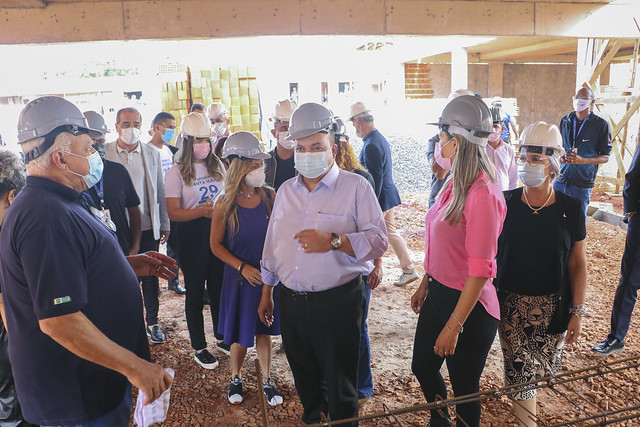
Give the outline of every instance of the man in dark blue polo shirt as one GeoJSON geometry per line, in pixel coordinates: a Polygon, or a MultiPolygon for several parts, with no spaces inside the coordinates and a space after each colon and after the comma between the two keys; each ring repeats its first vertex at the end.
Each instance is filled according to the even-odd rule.
{"type": "MultiPolygon", "coordinates": [[[[141,214],[139,206],[140,201],[130,176],[125,167],[121,164],[104,159],[105,139],[101,136],[93,140],[93,148],[100,153],[104,166],[102,178],[92,187],[87,191],[95,207],[102,211],[103,215],[108,216],[116,226],[116,235],[119,243],[125,255],[134,255],[139,252],[141,231],[141,214]]],[[[83,113],[87,120],[89,127],[106,133],[107,129],[104,119],[99,113],[92,111],[87,111],[83,113]]]]}
{"type": "Polygon", "coordinates": [[[9,334],[9,352],[18,393],[26,420],[41,425],[128,426],[131,401],[130,384],[145,392],[147,404],[159,397],[171,384],[171,378],[163,368],[149,362],[150,354],[145,334],[140,292],[136,275],[156,274],[166,278],[170,276],[168,268],[176,265],[167,257],[154,252],[125,258],[108,224],[100,220],[100,210],[89,208],[80,192],[94,185],[102,174],[102,162],[97,152],[91,147],[92,137],[99,136],[99,132],[89,128],[80,111],[71,103],[59,97],[41,97],[28,103],[20,114],[18,139],[24,153],[28,176],[26,185],[9,210],[0,233],[0,279],[9,334]]]}
{"type": "Polygon", "coordinates": [[[397,230],[395,220],[394,207],[401,203],[398,191],[392,178],[392,160],[390,146],[387,140],[375,127],[373,116],[361,101],[351,106],[350,120],[356,129],[357,136],[363,139],[364,144],[360,156],[360,162],[373,177],[375,184],[374,190],[384,215],[389,242],[400,262],[402,273],[394,283],[397,286],[403,286],[417,279],[418,275],[411,259],[405,242],[397,230]]]}
{"type": "Polygon", "coordinates": [[[595,103],[593,92],[588,88],[580,88],[574,97],[574,111],[562,118],[559,127],[562,136],[565,153],[560,159],[561,167],[561,173],[554,183],[554,188],[581,200],[585,215],[595,181],[599,164],[607,163],[612,147],[610,130],[607,121],[596,115],[591,111],[595,103]]]}

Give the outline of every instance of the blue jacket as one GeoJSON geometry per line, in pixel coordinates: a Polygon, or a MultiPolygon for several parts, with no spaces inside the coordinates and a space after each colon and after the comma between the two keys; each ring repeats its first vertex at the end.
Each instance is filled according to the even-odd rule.
{"type": "Polygon", "coordinates": [[[640,209],[640,150],[636,149],[630,166],[625,176],[625,182],[623,190],[623,203],[624,213],[638,212],[640,209]]]}
{"type": "MultiPolygon", "coordinates": [[[[582,124],[581,128],[574,131],[575,117],[575,112],[574,111],[562,118],[559,127],[562,137],[564,149],[567,153],[576,147],[579,155],[587,158],[596,157],[600,155],[609,155],[612,149],[611,134],[609,127],[608,122],[591,112],[582,124]],[[574,133],[576,134],[574,142],[574,133]]],[[[593,187],[598,169],[598,165],[587,165],[563,164],[561,167],[561,174],[557,181],[583,188],[589,188],[593,187]]]]}
{"type": "Polygon", "coordinates": [[[375,184],[374,191],[379,202],[382,211],[384,212],[400,204],[401,202],[398,191],[393,181],[392,174],[392,160],[390,146],[385,137],[376,129],[367,134],[363,139],[364,143],[360,156],[360,162],[372,176],[375,184]]]}

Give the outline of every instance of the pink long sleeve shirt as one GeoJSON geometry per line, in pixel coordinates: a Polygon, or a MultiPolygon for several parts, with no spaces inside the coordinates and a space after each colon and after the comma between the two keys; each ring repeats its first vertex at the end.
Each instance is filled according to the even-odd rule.
{"type": "MultiPolygon", "coordinates": [[[[497,243],[506,213],[506,205],[499,184],[492,182],[486,174],[480,173],[470,190],[464,207],[462,221],[452,226],[444,218],[446,208],[452,197],[452,185],[450,181],[433,206],[428,210],[425,220],[425,256],[424,267],[426,272],[437,281],[448,287],[462,291],[468,277],[478,277],[495,278],[497,266],[496,261],[497,243]]],[[[479,298],[480,302],[492,317],[499,319],[500,313],[496,290],[488,279],[479,298]]]]}

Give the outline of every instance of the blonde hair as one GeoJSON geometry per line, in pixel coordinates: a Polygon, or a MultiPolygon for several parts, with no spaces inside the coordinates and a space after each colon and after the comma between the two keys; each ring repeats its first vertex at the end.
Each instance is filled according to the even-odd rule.
{"type": "MultiPolygon", "coordinates": [[[[239,192],[241,183],[247,174],[252,171],[253,165],[253,159],[242,159],[237,157],[231,160],[224,183],[225,193],[222,200],[222,204],[224,216],[224,220],[230,227],[232,234],[238,233],[238,221],[236,197],[239,192]]],[[[270,215],[273,202],[270,196],[271,191],[268,187],[264,186],[256,188],[256,192],[265,204],[270,215]]]]}
{"type": "Polygon", "coordinates": [[[458,141],[457,153],[452,165],[452,172],[449,178],[443,186],[441,192],[446,187],[449,181],[453,181],[452,198],[448,204],[445,211],[444,219],[448,221],[450,225],[455,225],[461,221],[466,201],[471,187],[477,179],[480,172],[484,172],[489,177],[492,182],[495,182],[495,170],[493,165],[487,156],[485,147],[470,142],[462,136],[453,133],[453,135],[458,141]]]}
{"type": "MultiPolygon", "coordinates": [[[[185,136],[183,139],[183,143],[181,149],[181,155],[178,162],[181,166],[181,174],[186,185],[191,186],[195,182],[196,176],[195,168],[193,158],[193,152],[194,138],[185,136]]],[[[212,146],[210,152],[203,162],[207,169],[209,176],[221,182],[224,178],[221,167],[221,163],[218,157],[213,152],[213,148],[212,146]]]]}
{"type": "Polygon", "coordinates": [[[361,165],[356,157],[350,144],[348,140],[344,141],[341,140],[335,144],[338,146],[338,151],[336,154],[335,161],[340,168],[346,171],[351,172],[357,169],[365,170],[365,168],[361,165]]]}

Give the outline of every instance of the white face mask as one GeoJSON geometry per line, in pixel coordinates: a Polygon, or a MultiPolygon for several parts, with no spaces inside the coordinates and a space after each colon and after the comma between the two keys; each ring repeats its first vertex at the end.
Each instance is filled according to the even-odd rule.
{"type": "Polygon", "coordinates": [[[294,148],[296,143],[293,139],[289,140],[285,140],[287,133],[283,132],[279,132],[278,135],[278,144],[280,144],[283,148],[288,149],[292,149],[294,148]]]}
{"type": "Polygon", "coordinates": [[[580,112],[585,110],[589,108],[591,104],[591,100],[589,99],[574,99],[573,101],[573,105],[576,112],[580,112]]]}
{"type": "Polygon", "coordinates": [[[328,157],[329,159],[328,151],[321,152],[301,153],[296,152],[294,155],[294,162],[296,170],[304,177],[312,179],[316,178],[323,174],[328,168],[328,157]]]}
{"type": "Polygon", "coordinates": [[[227,125],[224,121],[220,123],[215,123],[213,126],[213,130],[218,137],[221,137],[225,135],[227,131],[227,125]]]}
{"type": "Polygon", "coordinates": [[[535,188],[538,187],[544,183],[547,177],[545,174],[545,165],[541,164],[537,165],[532,165],[526,161],[524,164],[518,166],[518,174],[520,179],[526,186],[535,188]]]}
{"type": "Polygon", "coordinates": [[[135,145],[138,141],[141,133],[140,129],[134,127],[130,127],[132,128],[121,129],[121,134],[120,138],[125,144],[130,145],[135,145]]]}
{"type": "Polygon", "coordinates": [[[262,187],[265,181],[265,173],[264,168],[261,167],[248,173],[245,176],[245,183],[250,187],[258,188],[256,187],[262,187]]]}

